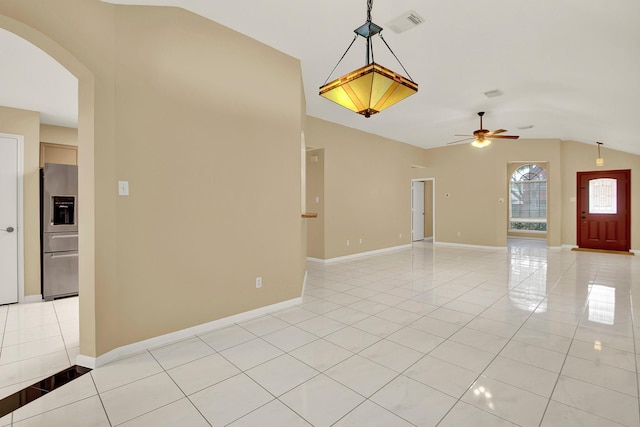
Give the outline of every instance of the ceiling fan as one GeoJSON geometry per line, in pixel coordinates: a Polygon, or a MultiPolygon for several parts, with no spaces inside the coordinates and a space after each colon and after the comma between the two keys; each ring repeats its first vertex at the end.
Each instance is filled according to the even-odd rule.
{"type": "Polygon", "coordinates": [[[517,139],[520,137],[516,135],[498,135],[507,131],[504,129],[499,129],[494,131],[490,131],[486,129],[483,129],[483,122],[482,122],[485,112],[479,112],[477,113],[480,118],[480,129],[473,132],[473,135],[454,135],[457,136],[466,136],[467,138],[460,140],[450,142],[446,145],[456,144],[473,139],[471,145],[477,148],[483,148],[491,144],[491,140],[487,138],[496,139],[517,139]]]}

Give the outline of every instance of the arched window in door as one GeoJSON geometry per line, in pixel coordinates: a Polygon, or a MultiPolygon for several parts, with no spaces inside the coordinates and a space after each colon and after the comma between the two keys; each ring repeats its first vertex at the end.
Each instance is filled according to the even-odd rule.
{"type": "Polygon", "coordinates": [[[510,220],[509,231],[519,231],[546,232],[547,228],[547,177],[545,169],[535,164],[527,164],[517,169],[512,175],[510,181],[510,220]]]}

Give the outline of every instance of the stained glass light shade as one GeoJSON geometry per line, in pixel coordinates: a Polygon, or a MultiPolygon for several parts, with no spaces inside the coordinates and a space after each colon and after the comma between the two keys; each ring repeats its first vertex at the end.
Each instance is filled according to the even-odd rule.
{"type": "Polygon", "coordinates": [[[414,94],[418,91],[418,84],[376,63],[372,63],[349,73],[320,87],[319,94],[324,97],[352,111],[368,117],[381,111],[414,94]]]}

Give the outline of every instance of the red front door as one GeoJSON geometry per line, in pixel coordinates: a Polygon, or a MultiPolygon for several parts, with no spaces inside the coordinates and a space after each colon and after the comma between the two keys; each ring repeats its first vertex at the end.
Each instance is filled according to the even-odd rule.
{"type": "Polygon", "coordinates": [[[577,243],[580,248],[626,251],[630,250],[630,170],[616,170],[610,171],[577,172],[577,243]]]}

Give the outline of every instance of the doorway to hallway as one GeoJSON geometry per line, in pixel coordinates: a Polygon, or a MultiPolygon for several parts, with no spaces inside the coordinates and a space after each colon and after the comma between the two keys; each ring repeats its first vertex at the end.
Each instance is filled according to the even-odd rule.
{"type": "Polygon", "coordinates": [[[431,240],[435,240],[435,216],[434,189],[435,183],[434,179],[418,179],[412,180],[411,215],[411,219],[412,241],[431,240]]]}

